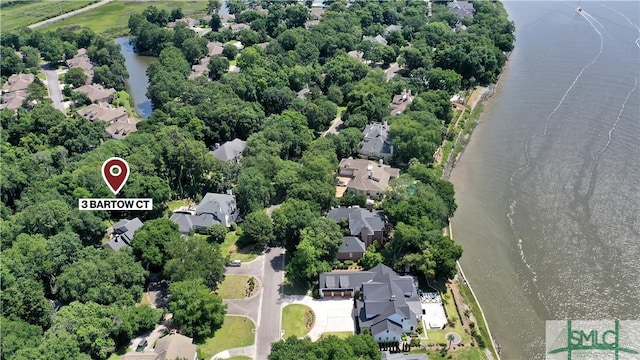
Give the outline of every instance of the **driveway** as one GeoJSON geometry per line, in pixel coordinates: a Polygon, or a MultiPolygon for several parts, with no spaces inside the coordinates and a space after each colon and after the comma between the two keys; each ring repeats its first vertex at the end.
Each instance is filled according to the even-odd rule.
{"type": "Polygon", "coordinates": [[[47,80],[47,84],[49,95],[52,101],[53,107],[65,113],[66,113],[65,108],[62,101],[62,95],[61,88],[56,70],[50,70],[43,67],[43,71],[45,75],[47,80]]]}
{"type": "Polygon", "coordinates": [[[284,248],[269,248],[260,256],[256,260],[243,264],[239,267],[231,267],[227,268],[226,274],[233,274],[254,276],[261,282],[261,289],[258,295],[247,299],[227,300],[222,301],[229,307],[227,313],[233,315],[240,315],[250,317],[256,324],[256,339],[255,354],[251,357],[255,359],[266,359],[270,352],[272,343],[280,339],[281,319],[281,307],[278,302],[284,281],[284,248]]]}
{"type": "MultiPolygon", "coordinates": [[[[355,332],[355,324],[352,315],[353,303],[353,299],[335,300],[314,299],[308,296],[286,296],[282,302],[282,307],[291,304],[302,304],[310,307],[315,312],[315,322],[313,327],[307,335],[315,342],[324,332],[355,332]]],[[[287,334],[282,335],[286,338],[287,334]]]]}
{"type": "Polygon", "coordinates": [[[334,119],[331,124],[330,128],[326,131],[325,132],[323,136],[325,136],[328,134],[338,134],[343,127],[344,122],[342,120],[340,115],[339,115],[334,118],[334,119]]]}

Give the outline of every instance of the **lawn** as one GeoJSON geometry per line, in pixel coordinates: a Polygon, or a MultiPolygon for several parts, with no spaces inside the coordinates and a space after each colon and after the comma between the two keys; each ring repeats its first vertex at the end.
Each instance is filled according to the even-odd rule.
{"type": "Polygon", "coordinates": [[[186,206],[192,203],[192,201],[187,199],[181,199],[183,200],[178,200],[172,201],[167,204],[168,208],[172,213],[181,207],[186,206]]]}
{"type": "Polygon", "coordinates": [[[486,360],[487,358],[483,350],[476,347],[472,347],[468,348],[460,349],[459,350],[447,352],[447,354],[443,357],[439,351],[434,351],[418,350],[412,351],[409,353],[428,353],[428,360],[443,360],[447,359],[458,360],[486,360]]]}
{"type": "Polygon", "coordinates": [[[291,304],[293,305],[288,305],[283,308],[282,319],[282,330],[284,330],[284,338],[287,338],[291,336],[303,337],[311,330],[305,326],[305,321],[308,311],[315,316],[311,308],[305,305],[297,304],[291,304]]]}
{"type": "Polygon", "coordinates": [[[1,32],[5,32],[15,30],[47,19],[52,18],[65,13],[82,8],[98,1],[99,0],[67,0],[65,1],[39,1],[3,8],[2,11],[1,32]]]}
{"type": "Polygon", "coordinates": [[[343,338],[341,339],[347,338],[355,334],[352,333],[354,332],[346,331],[344,332],[326,332],[321,335],[321,339],[330,336],[336,336],[339,338],[343,338]]]}
{"type": "Polygon", "coordinates": [[[169,11],[175,8],[181,8],[185,16],[197,17],[205,14],[207,2],[199,0],[192,0],[186,1],[182,0],[162,1],[126,1],[118,0],[100,7],[55,23],[43,28],[45,30],[54,30],[58,28],[73,27],[87,27],[98,33],[106,33],[107,35],[120,36],[128,33],[127,25],[130,15],[140,12],[152,5],[159,9],[165,9],[169,11]]]}
{"type": "Polygon", "coordinates": [[[224,350],[252,345],[255,341],[255,325],[251,319],[243,316],[226,316],[222,327],[216,331],[213,337],[208,339],[203,343],[197,346],[202,358],[209,359],[214,355],[224,350]]]}
{"type": "Polygon", "coordinates": [[[447,326],[445,329],[426,329],[428,338],[428,343],[432,344],[447,343],[446,334],[450,332],[457,332],[462,338],[462,343],[468,344],[470,341],[469,335],[464,330],[455,305],[451,292],[448,288],[447,291],[443,298],[445,302],[445,310],[447,318],[455,324],[453,328],[447,326]]]}
{"type": "Polygon", "coordinates": [[[224,280],[220,286],[217,291],[218,295],[225,299],[243,299],[245,296],[245,292],[249,276],[245,275],[226,275],[224,280]]]}
{"type": "Polygon", "coordinates": [[[237,251],[236,243],[242,234],[241,228],[238,228],[238,230],[227,233],[225,240],[220,246],[221,251],[223,256],[229,255],[231,260],[241,260],[242,262],[246,262],[254,260],[258,255],[245,250],[237,251]]]}
{"type": "Polygon", "coordinates": [[[113,105],[117,107],[122,105],[126,109],[128,116],[134,118],[138,118],[138,116],[136,112],[131,103],[130,96],[126,91],[118,91],[116,94],[116,98],[113,102],[113,105]]]}
{"type": "Polygon", "coordinates": [[[484,317],[480,310],[479,306],[476,300],[467,284],[457,281],[457,284],[464,302],[468,304],[477,322],[477,327],[487,346],[493,354],[497,357],[494,347],[488,332],[484,317]]]}

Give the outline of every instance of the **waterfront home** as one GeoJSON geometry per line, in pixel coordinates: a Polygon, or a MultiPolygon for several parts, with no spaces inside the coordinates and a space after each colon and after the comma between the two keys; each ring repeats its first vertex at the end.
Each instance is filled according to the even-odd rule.
{"type": "Polygon", "coordinates": [[[124,107],[112,108],[108,104],[103,103],[99,104],[92,104],[82,109],[76,111],[76,115],[86,118],[90,120],[98,120],[110,123],[118,121],[126,121],[127,115],[126,109],[124,107]]]}
{"type": "Polygon", "coordinates": [[[382,159],[376,163],[365,159],[357,159],[349,158],[340,160],[339,169],[339,186],[345,186],[347,191],[354,194],[362,194],[371,198],[383,196],[385,190],[389,187],[389,180],[399,177],[400,173],[399,169],[383,164],[382,159]]]}
{"type": "Polygon", "coordinates": [[[411,92],[411,90],[404,89],[401,94],[394,95],[394,96],[390,105],[391,111],[391,116],[395,116],[405,111],[409,104],[413,101],[414,97],[411,92]]]}
{"type": "Polygon", "coordinates": [[[85,94],[89,99],[93,103],[103,102],[110,103],[113,99],[117,91],[113,88],[106,88],[99,84],[89,84],[78,87],[75,91],[85,94]]]}
{"type": "Polygon", "coordinates": [[[452,12],[457,15],[459,19],[466,18],[471,18],[475,15],[475,10],[472,3],[465,1],[459,0],[454,0],[448,3],[448,9],[452,12]]]}

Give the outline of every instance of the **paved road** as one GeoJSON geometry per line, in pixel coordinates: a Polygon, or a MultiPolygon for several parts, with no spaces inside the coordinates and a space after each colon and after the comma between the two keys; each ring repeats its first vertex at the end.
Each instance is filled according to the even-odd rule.
{"type": "Polygon", "coordinates": [[[56,22],[66,19],[73,16],[93,9],[114,1],[115,0],[104,0],[99,2],[67,13],[57,16],[53,18],[42,21],[28,26],[30,29],[34,29],[55,23],[56,22]]]}
{"type": "Polygon", "coordinates": [[[265,253],[252,262],[244,263],[239,267],[233,267],[227,268],[226,274],[240,274],[253,276],[260,281],[261,290],[258,295],[248,299],[232,300],[223,300],[228,307],[228,314],[247,316],[254,320],[256,324],[256,343],[254,359],[266,360],[271,349],[271,343],[280,339],[281,327],[281,306],[279,302],[282,293],[284,278],[284,248],[269,248],[265,253]]]}
{"type": "Polygon", "coordinates": [[[59,81],[57,72],[54,70],[43,70],[47,80],[47,85],[50,97],[52,101],[54,108],[58,109],[64,113],[66,113],[62,100],[62,95],[59,81]]]}

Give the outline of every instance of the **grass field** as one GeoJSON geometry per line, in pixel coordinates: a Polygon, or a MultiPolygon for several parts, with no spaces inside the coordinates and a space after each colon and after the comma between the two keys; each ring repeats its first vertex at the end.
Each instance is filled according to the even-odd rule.
{"type": "Polygon", "coordinates": [[[245,292],[249,276],[243,275],[226,275],[224,280],[219,287],[217,291],[218,295],[225,299],[243,299],[245,296],[245,292]]]}
{"type": "Polygon", "coordinates": [[[159,9],[164,9],[169,10],[176,8],[181,8],[185,16],[189,16],[193,17],[204,16],[207,2],[200,0],[192,0],[186,1],[182,0],[162,1],[132,1],[118,0],[113,2],[42,28],[44,30],[54,30],[58,28],[75,27],[87,27],[98,33],[102,33],[115,36],[127,34],[128,30],[127,28],[129,16],[142,11],[149,6],[153,5],[159,9]]]}
{"type": "Polygon", "coordinates": [[[336,336],[339,338],[347,338],[355,334],[351,333],[353,332],[347,331],[345,332],[326,332],[321,335],[321,339],[330,336],[336,336]]]}
{"type": "Polygon", "coordinates": [[[472,347],[470,348],[461,349],[454,351],[449,351],[443,358],[439,351],[434,351],[418,350],[412,351],[409,353],[427,353],[429,360],[469,360],[486,360],[487,358],[483,350],[476,347],[472,347]]]}
{"type": "Polygon", "coordinates": [[[224,350],[252,345],[255,341],[254,331],[256,326],[251,319],[243,316],[226,316],[222,327],[216,331],[213,337],[208,339],[203,343],[197,346],[202,358],[209,359],[214,355],[224,350]]]}
{"type": "Polygon", "coordinates": [[[2,9],[2,19],[0,26],[2,32],[11,31],[75,10],[79,9],[98,1],[96,0],[76,0],[48,1],[44,0],[35,2],[8,7],[2,9]]]}
{"type": "Polygon", "coordinates": [[[254,260],[258,255],[250,252],[239,252],[235,245],[239,238],[240,238],[241,232],[240,228],[238,228],[238,231],[226,233],[225,241],[220,245],[220,249],[223,256],[229,255],[231,260],[241,260],[242,262],[246,262],[254,260]]]}
{"type": "Polygon", "coordinates": [[[293,305],[288,305],[283,308],[282,319],[282,328],[284,331],[284,338],[287,338],[291,336],[300,337],[304,336],[311,330],[306,328],[305,323],[305,313],[308,311],[312,311],[311,308],[305,305],[297,304],[291,304],[293,305]]]}

